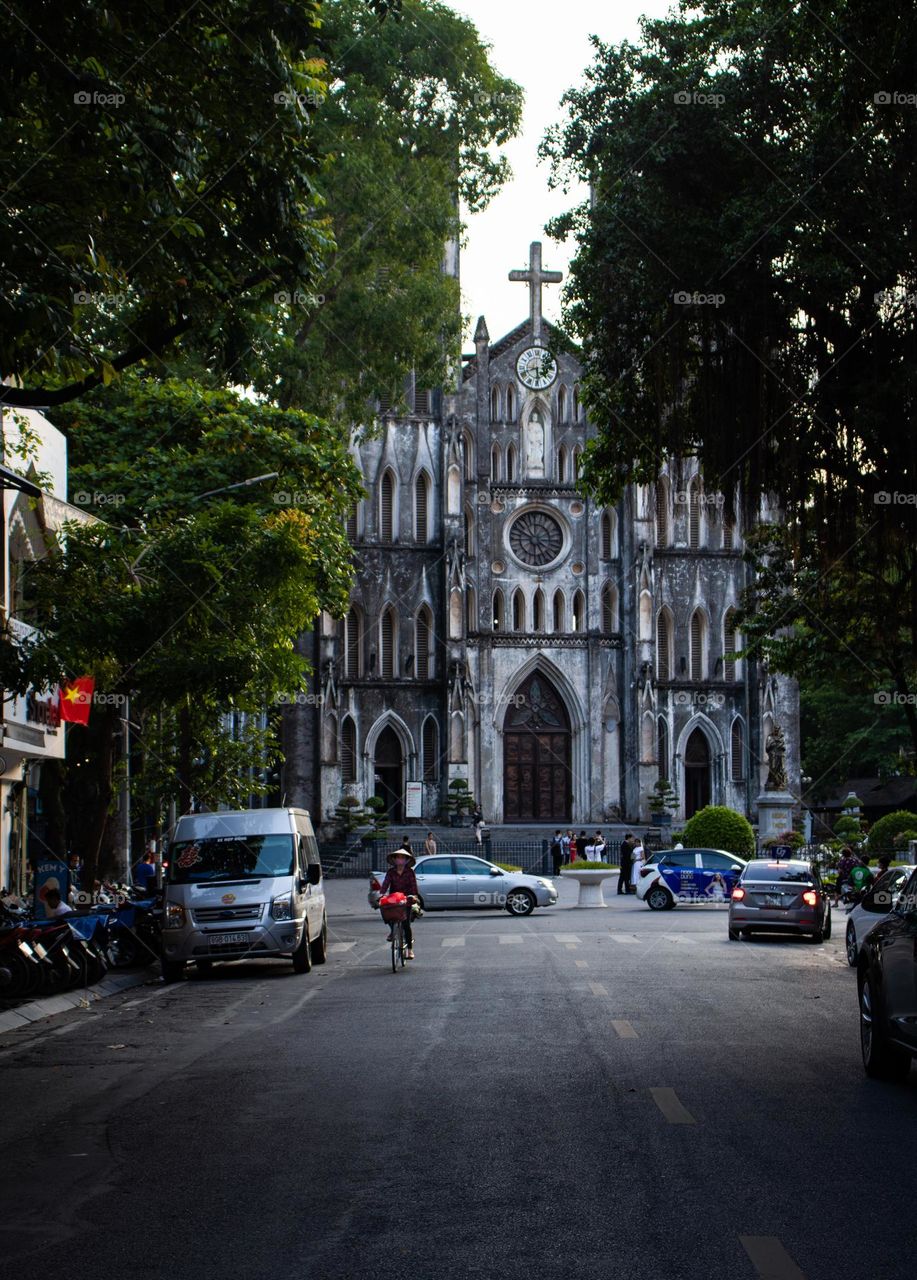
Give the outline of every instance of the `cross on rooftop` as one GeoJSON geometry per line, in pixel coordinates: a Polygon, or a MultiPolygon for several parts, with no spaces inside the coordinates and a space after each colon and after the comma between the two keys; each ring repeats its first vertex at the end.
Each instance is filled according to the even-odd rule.
{"type": "Polygon", "coordinates": [[[530,297],[530,318],[535,341],[540,343],[542,322],[542,284],[560,283],[564,277],[561,272],[542,270],[542,243],[537,241],[530,244],[530,260],[528,270],[511,270],[509,274],[510,281],[523,281],[529,283],[530,297]]]}

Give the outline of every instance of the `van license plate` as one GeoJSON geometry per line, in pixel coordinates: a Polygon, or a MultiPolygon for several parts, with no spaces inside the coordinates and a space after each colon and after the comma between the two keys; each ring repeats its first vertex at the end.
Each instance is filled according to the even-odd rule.
{"type": "Polygon", "coordinates": [[[249,940],[249,934],[239,932],[237,933],[227,933],[211,934],[209,938],[210,946],[245,945],[249,940]]]}

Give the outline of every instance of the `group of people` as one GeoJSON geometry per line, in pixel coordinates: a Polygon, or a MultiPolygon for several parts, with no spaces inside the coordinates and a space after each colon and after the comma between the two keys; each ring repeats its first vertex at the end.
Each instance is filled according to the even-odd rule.
{"type": "Polygon", "coordinates": [[[584,829],[578,835],[571,829],[565,832],[557,828],[551,842],[550,850],[554,875],[558,875],[562,867],[578,860],[593,861],[604,861],[608,845],[600,829],[590,838],[584,829]]]}

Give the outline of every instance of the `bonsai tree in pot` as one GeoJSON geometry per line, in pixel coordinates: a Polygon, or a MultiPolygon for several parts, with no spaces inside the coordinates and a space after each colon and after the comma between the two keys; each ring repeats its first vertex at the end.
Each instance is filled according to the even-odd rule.
{"type": "Polygon", "coordinates": [[[344,794],[333,812],[339,835],[345,839],[349,837],[361,827],[366,825],[369,819],[356,796],[344,794]]]}
{"type": "Polygon", "coordinates": [[[366,805],[372,825],[371,832],[363,839],[376,840],[384,838],[388,831],[389,825],[385,800],[379,796],[372,796],[367,800],[366,805]]]}
{"type": "Polygon", "coordinates": [[[464,823],[466,816],[471,814],[475,806],[475,800],[468,788],[466,779],[456,778],[449,784],[448,793],[447,810],[451,826],[460,826],[464,823]]]}
{"type": "Polygon", "coordinates": [[[663,827],[671,826],[672,818],[679,802],[677,794],[668,779],[659,779],[655,784],[653,790],[649,796],[649,807],[653,825],[663,827]]]}

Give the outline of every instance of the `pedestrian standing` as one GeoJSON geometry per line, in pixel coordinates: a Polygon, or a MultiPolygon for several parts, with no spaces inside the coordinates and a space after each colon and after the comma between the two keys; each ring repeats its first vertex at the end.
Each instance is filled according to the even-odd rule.
{"type": "Polygon", "coordinates": [[[550,849],[552,864],[553,875],[559,875],[563,859],[563,855],[562,834],[560,829],[557,829],[551,842],[550,849]]]}
{"type": "Polygon", "coordinates": [[[479,807],[473,812],[473,820],[475,839],[479,846],[482,844],[485,825],[483,814],[479,807]]]}
{"type": "Polygon", "coordinates": [[[562,860],[563,864],[568,864],[570,860],[570,844],[572,832],[568,830],[562,834],[561,838],[562,856],[562,860]]]}
{"type": "Polygon", "coordinates": [[[569,859],[571,863],[576,862],[578,854],[577,840],[574,832],[571,829],[569,840],[569,859]]]}
{"type": "Polygon", "coordinates": [[[596,860],[605,862],[606,858],[606,843],[601,831],[597,830],[595,837],[595,856],[596,860]]]}
{"type": "Polygon", "coordinates": [[[437,852],[437,843],[432,831],[430,833],[429,831],[424,842],[424,851],[427,856],[434,856],[437,852]]]}
{"type": "Polygon", "coordinates": [[[629,892],[630,876],[635,842],[632,834],[628,832],[621,843],[619,856],[620,870],[617,888],[617,892],[620,896],[629,892]]]}
{"type": "Polygon", "coordinates": [[[636,886],[638,882],[640,873],[646,859],[645,851],[642,842],[638,842],[633,851],[630,880],[633,891],[636,892],[636,886]]]}

